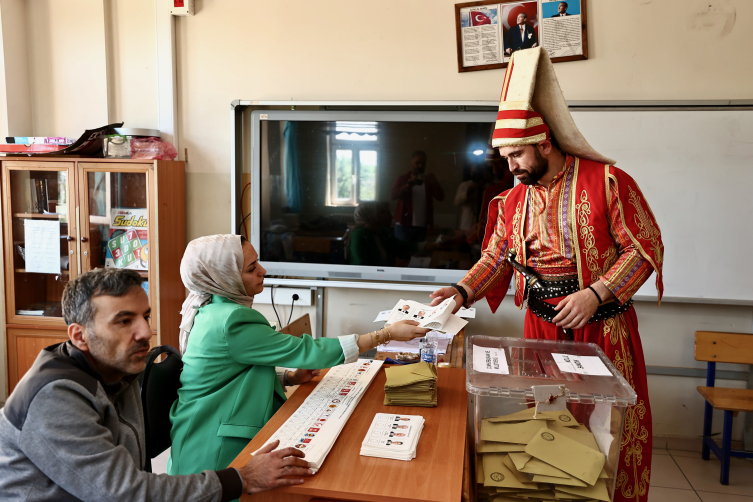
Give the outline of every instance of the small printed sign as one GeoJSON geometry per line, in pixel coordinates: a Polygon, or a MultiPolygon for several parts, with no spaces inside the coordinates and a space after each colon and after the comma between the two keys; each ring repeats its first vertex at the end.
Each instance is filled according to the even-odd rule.
{"type": "Polygon", "coordinates": [[[473,370],[480,372],[502,374],[510,374],[504,349],[484,347],[473,345],[473,370]]]}

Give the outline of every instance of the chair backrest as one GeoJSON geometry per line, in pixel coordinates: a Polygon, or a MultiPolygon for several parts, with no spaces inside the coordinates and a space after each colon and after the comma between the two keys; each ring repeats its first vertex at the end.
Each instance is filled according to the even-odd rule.
{"type": "Polygon", "coordinates": [[[311,326],[309,314],[307,313],[281,329],[280,332],[286,334],[292,335],[300,338],[303,334],[311,334],[311,326]]]}
{"type": "Polygon", "coordinates": [[[180,376],[183,366],[179,351],[170,345],[161,345],[150,350],[142,380],[141,394],[144,414],[147,458],[154,458],[171,446],[171,424],[169,416],[170,408],[178,396],[177,392],[180,387],[180,376]],[[166,358],[161,362],[156,361],[161,354],[166,354],[166,358]]]}
{"type": "Polygon", "coordinates": [[[700,361],[727,363],[748,364],[753,364],[753,334],[716,332],[704,331],[695,331],[695,360],[700,361]]]}

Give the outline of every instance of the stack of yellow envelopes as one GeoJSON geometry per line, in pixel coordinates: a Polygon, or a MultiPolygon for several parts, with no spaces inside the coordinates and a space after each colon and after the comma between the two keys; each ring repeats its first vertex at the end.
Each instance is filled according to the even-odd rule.
{"type": "Polygon", "coordinates": [[[435,365],[424,362],[420,362],[415,364],[389,367],[385,369],[386,376],[384,404],[400,406],[437,407],[437,375],[435,365]]]}
{"type": "Polygon", "coordinates": [[[591,500],[609,502],[610,498],[607,488],[608,475],[604,469],[606,458],[599,450],[593,434],[577,422],[569,411],[557,411],[539,412],[534,420],[534,410],[531,408],[509,415],[483,419],[478,447],[477,480],[479,487],[479,500],[494,502],[571,500],[584,501],[591,500]]]}

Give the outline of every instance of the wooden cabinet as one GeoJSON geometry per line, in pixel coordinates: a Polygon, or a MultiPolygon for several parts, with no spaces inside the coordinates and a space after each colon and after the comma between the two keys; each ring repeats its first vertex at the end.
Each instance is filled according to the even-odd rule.
{"type": "Polygon", "coordinates": [[[62,291],[69,280],[86,271],[103,267],[133,268],[142,275],[152,309],[152,328],[157,336],[151,344],[169,344],[178,347],[179,312],[185,293],[179,274],[179,266],[185,247],[185,168],[183,162],[112,159],[22,158],[2,160],[2,211],[7,351],[10,393],[43,347],[67,339],[61,306],[62,291]]]}

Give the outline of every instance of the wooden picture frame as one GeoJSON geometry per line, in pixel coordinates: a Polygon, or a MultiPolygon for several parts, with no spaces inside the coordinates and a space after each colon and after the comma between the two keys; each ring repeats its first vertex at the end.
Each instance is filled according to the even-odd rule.
{"type": "MultiPolygon", "coordinates": [[[[498,62],[487,64],[468,65],[465,59],[464,48],[464,36],[463,29],[479,27],[480,26],[463,26],[463,11],[476,7],[493,10],[497,7],[497,15],[509,4],[536,4],[538,28],[537,33],[537,41],[539,45],[543,44],[542,27],[545,32],[544,24],[545,22],[544,5],[547,5],[547,10],[551,10],[550,5],[558,5],[564,3],[571,5],[578,1],[578,15],[580,19],[581,54],[555,56],[551,53],[562,52],[562,47],[556,48],[551,48],[544,45],[550,52],[551,59],[553,63],[588,59],[587,18],[587,0],[570,0],[566,2],[547,0],[483,0],[479,1],[455,4],[455,15],[458,73],[503,68],[509,63],[504,59],[510,59],[505,53],[505,36],[503,30],[503,20],[497,18],[495,22],[487,18],[490,23],[481,23],[497,25],[498,62]]],[[[551,20],[552,24],[560,21],[551,20]]]]}

